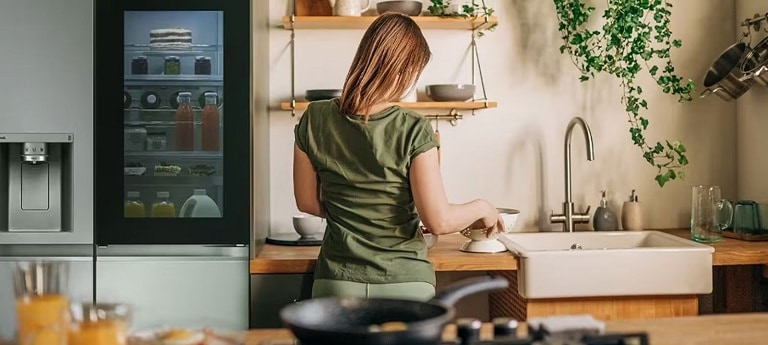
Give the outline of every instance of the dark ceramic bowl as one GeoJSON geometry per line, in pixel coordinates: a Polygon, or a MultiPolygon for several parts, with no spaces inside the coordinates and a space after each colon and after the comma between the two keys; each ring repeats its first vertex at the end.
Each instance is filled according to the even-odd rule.
{"type": "Polygon", "coordinates": [[[305,91],[305,97],[307,101],[311,101],[326,100],[342,96],[341,95],[342,91],[341,89],[311,89],[305,91]]]}
{"type": "Polygon", "coordinates": [[[387,12],[395,12],[405,14],[411,16],[418,16],[421,14],[423,5],[421,1],[381,1],[377,3],[377,10],[380,15],[387,12]]]}
{"type": "Polygon", "coordinates": [[[444,101],[448,102],[453,101],[466,101],[472,99],[475,93],[475,85],[471,84],[437,84],[433,85],[427,85],[425,89],[427,96],[432,100],[440,102],[444,101]]]}

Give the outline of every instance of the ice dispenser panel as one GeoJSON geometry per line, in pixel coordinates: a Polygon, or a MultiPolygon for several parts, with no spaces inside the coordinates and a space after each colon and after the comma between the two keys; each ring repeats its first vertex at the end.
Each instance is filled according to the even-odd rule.
{"type": "Polygon", "coordinates": [[[71,203],[72,178],[71,171],[73,134],[0,134],[0,231],[25,232],[48,232],[71,231],[72,226],[71,203]]]}

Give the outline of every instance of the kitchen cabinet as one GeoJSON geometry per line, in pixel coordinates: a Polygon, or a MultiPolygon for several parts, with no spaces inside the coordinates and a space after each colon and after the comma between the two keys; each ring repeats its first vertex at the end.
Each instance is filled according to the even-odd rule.
{"type": "Polygon", "coordinates": [[[279,317],[279,311],[285,306],[291,303],[302,300],[311,298],[311,293],[313,281],[313,274],[309,273],[302,274],[271,274],[251,275],[250,282],[251,287],[250,328],[275,328],[282,327],[282,322],[279,317]]]}
{"type": "MultiPolygon", "coordinates": [[[[480,89],[483,95],[483,99],[475,99],[465,102],[406,102],[396,103],[401,107],[414,110],[437,109],[450,109],[447,114],[424,115],[429,118],[449,120],[453,124],[463,117],[460,110],[470,110],[474,115],[474,111],[486,108],[495,108],[498,103],[487,100],[486,92],[476,44],[476,33],[480,30],[486,29],[497,25],[499,20],[495,17],[485,16],[470,18],[465,18],[426,16],[411,17],[424,30],[460,30],[471,31],[472,84],[475,84],[475,70],[479,71],[480,89]]],[[[294,88],[296,76],[294,64],[296,57],[294,51],[296,30],[365,30],[375,20],[375,16],[348,17],[336,16],[298,16],[293,15],[282,17],[283,28],[292,31],[291,40],[291,77],[292,81],[291,100],[280,104],[281,110],[290,110],[294,116],[296,111],[306,109],[309,102],[297,101],[296,93],[294,88]]]]}

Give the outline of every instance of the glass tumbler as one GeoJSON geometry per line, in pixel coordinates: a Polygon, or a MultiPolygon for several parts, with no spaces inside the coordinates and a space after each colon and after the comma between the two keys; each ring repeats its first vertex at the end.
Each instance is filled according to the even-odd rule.
{"type": "Polygon", "coordinates": [[[13,275],[14,290],[16,301],[16,308],[18,324],[18,345],[67,345],[67,333],[70,325],[69,310],[69,301],[64,292],[67,281],[69,268],[68,263],[64,262],[39,261],[37,262],[21,262],[14,268],[13,275]]]}
{"type": "Polygon", "coordinates": [[[719,186],[711,186],[700,185],[692,187],[691,226],[691,239],[698,242],[709,243],[718,242],[722,240],[722,230],[729,226],[733,217],[733,207],[729,201],[721,198],[721,192],[719,186]]]}
{"type": "Polygon", "coordinates": [[[131,311],[128,305],[122,304],[96,303],[97,304],[85,303],[73,303],[71,306],[71,312],[73,323],[69,333],[69,341],[68,345],[127,345],[128,331],[131,320],[131,311]]]}

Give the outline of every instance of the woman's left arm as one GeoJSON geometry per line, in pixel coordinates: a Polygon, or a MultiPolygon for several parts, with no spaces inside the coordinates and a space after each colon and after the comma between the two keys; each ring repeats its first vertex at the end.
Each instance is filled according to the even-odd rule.
{"type": "Polygon", "coordinates": [[[303,151],[295,143],[294,147],[293,170],[293,177],[294,195],[297,208],[302,212],[324,218],[325,214],[322,209],[321,204],[320,184],[317,173],[307,154],[303,151]]]}

